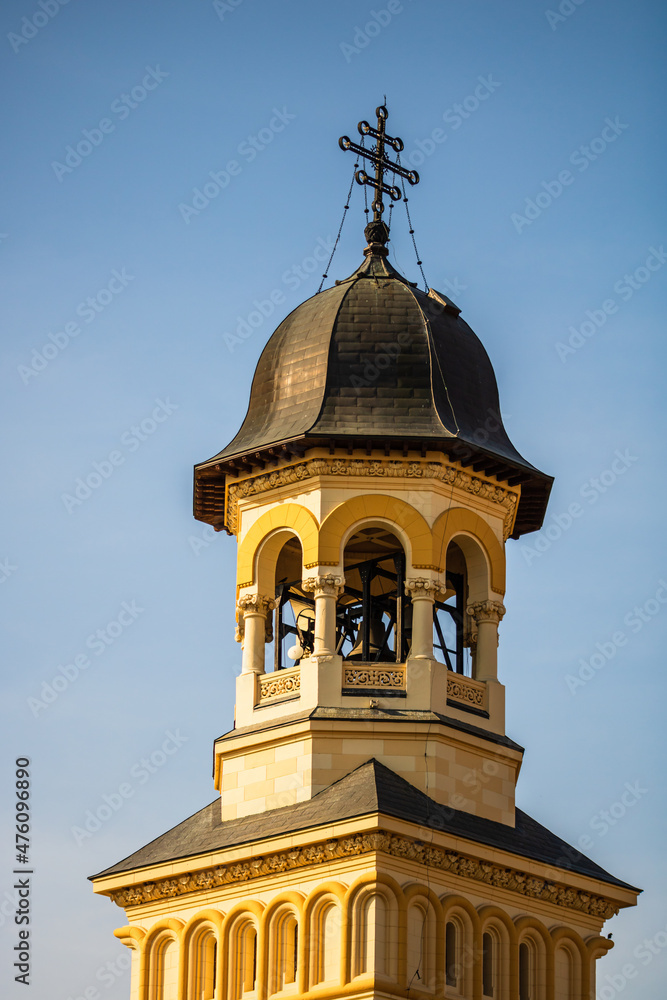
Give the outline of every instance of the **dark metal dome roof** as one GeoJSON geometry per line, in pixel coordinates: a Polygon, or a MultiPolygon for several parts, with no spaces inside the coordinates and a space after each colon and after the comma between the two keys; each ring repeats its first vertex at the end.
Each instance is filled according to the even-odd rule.
{"type": "Polygon", "coordinates": [[[385,248],[373,243],[362,266],[347,279],[303,302],[278,326],[261,355],[254,376],[247,415],[236,437],[219,454],[195,467],[195,515],[214,524],[218,521],[197,502],[197,484],[248,464],[269,460],[277,455],[298,454],[315,445],[441,451],[473,468],[523,486],[514,535],[537,529],[541,525],[552,480],[529,464],[514,448],[502,424],[496,380],[490,360],[479,339],[460,317],[460,310],[447,297],[431,289],[426,294],[402,277],[387,261],[385,248]]]}

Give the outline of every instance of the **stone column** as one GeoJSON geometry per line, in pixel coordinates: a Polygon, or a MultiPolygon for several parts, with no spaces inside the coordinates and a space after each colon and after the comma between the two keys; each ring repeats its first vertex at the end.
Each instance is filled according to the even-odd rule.
{"type": "Polygon", "coordinates": [[[486,600],[469,605],[466,610],[471,619],[475,622],[477,635],[475,662],[475,679],[483,681],[497,680],[497,665],[498,625],[507,610],[500,601],[486,600]]]}
{"type": "Polygon", "coordinates": [[[412,618],[412,641],[409,656],[412,658],[433,659],[433,607],[436,593],[440,588],[436,581],[424,578],[412,578],[405,581],[405,590],[411,597],[413,607],[412,618]]]}
{"type": "Polygon", "coordinates": [[[275,606],[275,599],[256,594],[242,596],[237,603],[237,626],[236,639],[242,643],[243,654],[242,659],[242,673],[265,673],[265,643],[271,641],[273,636],[272,622],[269,614],[275,606]]]}
{"type": "Polygon", "coordinates": [[[477,676],[476,668],[477,646],[478,638],[477,625],[474,619],[470,617],[466,609],[466,613],[464,617],[463,646],[470,649],[472,670],[472,678],[477,676]]]}
{"type": "Polygon", "coordinates": [[[315,602],[314,656],[330,657],[336,654],[336,601],[344,589],[344,577],[328,574],[322,576],[312,577],[302,581],[302,590],[307,593],[313,593],[315,602]]]}

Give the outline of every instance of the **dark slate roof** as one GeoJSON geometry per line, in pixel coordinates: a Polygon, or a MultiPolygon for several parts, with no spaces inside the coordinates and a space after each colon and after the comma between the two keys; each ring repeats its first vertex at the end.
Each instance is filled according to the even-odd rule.
{"type": "Polygon", "coordinates": [[[379,813],[486,845],[624,888],[634,889],[610,874],[517,808],[515,828],[440,805],[382,764],[372,759],[305,802],[225,822],[220,819],[220,799],[216,800],[183,822],[119,863],[90,878],[95,879],[170,861],[174,861],[353,818],[379,813]]]}
{"type": "Polygon", "coordinates": [[[265,347],[255,371],[247,414],[237,436],[219,454],[195,467],[195,516],[216,523],[222,519],[221,493],[213,491],[213,484],[249,456],[256,458],[287,444],[302,450],[325,442],[391,448],[409,447],[441,451],[498,477],[523,484],[515,534],[540,528],[553,479],[534,468],[516,451],[502,424],[497,386],[491,362],[479,339],[459,315],[460,309],[443,294],[431,290],[426,294],[407,281],[380,254],[369,254],[362,266],[347,279],[302,303],[280,324],[265,347]]]}

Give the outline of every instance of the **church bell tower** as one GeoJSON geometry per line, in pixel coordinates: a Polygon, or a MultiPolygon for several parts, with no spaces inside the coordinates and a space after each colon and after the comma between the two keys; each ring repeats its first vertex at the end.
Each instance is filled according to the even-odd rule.
{"type": "Polygon", "coordinates": [[[505,733],[505,691],[498,668],[498,635],[505,608],[505,543],[541,526],[552,480],[521,457],[504,430],[494,372],[484,348],[449,297],[434,290],[422,291],[389,264],[382,194],[397,202],[420,178],[400,165],[401,140],[386,133],[387,110],[381,106],[375,127],[360,122],[361,145],[343,136],[339,145],[374,166],[374,177],[358,168],[356,180],[375,192],[362,263],[353,274],[302,303],[277,327],[258,361],[245,420],[229,446],[195,468],[195,517],[237,538],[236,637],[243,647],[233,726],[214,743],[215,801],[126,860],[93,877],[94,887],[126,910],[127,924],[115,932],[133,953],[131,1000],[268,1000],[273,997],[504,1000],[589,1000],[595,995],[595,961],[613,945],[600,931],[606,918],[636,902],[637,890],[606,872],[515,807],[515,790],[524,750],[505,733]]]}

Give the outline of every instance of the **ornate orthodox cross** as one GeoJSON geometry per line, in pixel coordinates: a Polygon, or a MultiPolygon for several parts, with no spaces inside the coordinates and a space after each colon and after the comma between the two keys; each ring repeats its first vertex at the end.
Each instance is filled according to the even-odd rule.
{"type": "Polygon", "coordinates": [[[374,187],[377,193],[372,204],[374,222],[381,222],[384,205],[381,198],[382,193],[388,194],[392,201],[399,201],[402,196],[401,189],[395,185],[389,185],[384,182],[385,171],[406,179],[412,185],[419,183],[419,174],[415,171],[408,170],[386,158],[385,146],[389,146],[398,154],[405,148],[402,139],[386,135],[385,124],[388,117],[388,110],[383,104],[376,109],[377,119],[377,128],[374,128],[365,120],[358,123],[358,130],[361,136],[369,135],[376,140],[374,145],[369,149],[351,141],[347,135],[339,138],[339,146],[343,151],[351,150],[375,165],[375,178],[371,177],[362,169],[356,171],[355,176],[357,183],[374,187]]]}

